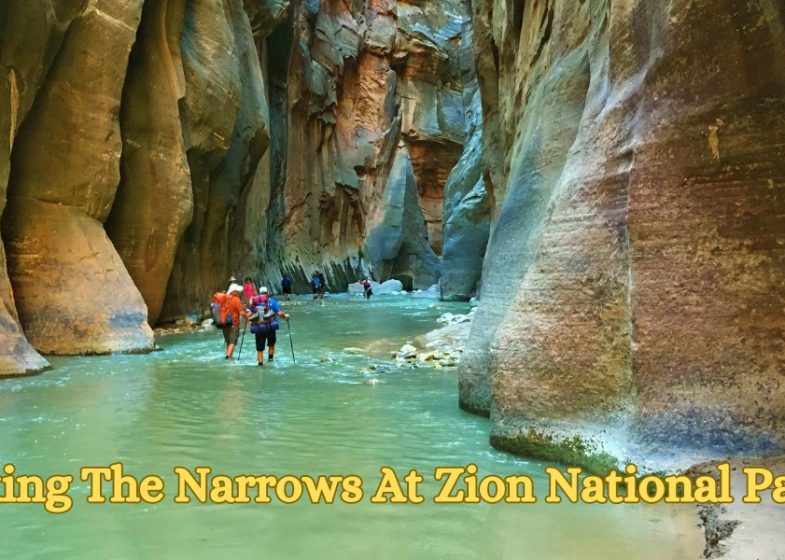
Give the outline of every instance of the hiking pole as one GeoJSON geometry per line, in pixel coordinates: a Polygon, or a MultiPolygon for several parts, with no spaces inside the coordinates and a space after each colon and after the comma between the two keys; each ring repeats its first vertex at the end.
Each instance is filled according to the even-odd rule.
{"type": "Polygon", "coordinates": [[[296,364],[295,354],[294,351],[292,337],[290,324],[289,319],[287,316],[287,321],[288,333],[290,341],[291,352],[292,352],[293,363],[296,364]]]}
{"type": "Polygon", "coordinates": [[[244,339],[248,325],[248,320],[246,317],[245,324],[245,325],[243,329],[243,333],[241,339],[240,346],[238,352],[238,356],[237,360],[239,363],[240,359],[243,345],[244,339]]]}

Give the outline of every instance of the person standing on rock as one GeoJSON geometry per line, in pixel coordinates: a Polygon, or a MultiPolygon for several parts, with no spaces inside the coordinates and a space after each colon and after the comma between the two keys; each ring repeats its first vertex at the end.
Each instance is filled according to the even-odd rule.
{"type": "Polygon", "coordinates": [[[265,344],[268,350],[268,361],[272,363],[274,359],[276,340],[276,332],[279,327],[276,317],[284,318],[288,320],[290,316],[282,310],[278,302],[270,297],[266,287],[262,287],[258,296],[254,297],[248,312],[252,323],[251,330],[255,336],[258,366],[263,366],[265,344]]]}
{"type": "Polygon", "coordinates": [[[223,327],[223,333],[226,346],[226,352],[225,359],[231,359],[235,348],[239,339],[240,329],[240,316],[243,315],[243,307],[240,296],[244,288],[237,284],[231,284],[228,290],[228,297],[225,303],[225,307],[226,315],[231,316],[231,321],[228,321],[223,327]]]}
{"type": "Polygon", "coordinates": [[[286,301],[289,301],[292,293],[293,279],[287,274],[285,274],[282,279],[281,286],[282,284],[282,292],[286,301]]]}

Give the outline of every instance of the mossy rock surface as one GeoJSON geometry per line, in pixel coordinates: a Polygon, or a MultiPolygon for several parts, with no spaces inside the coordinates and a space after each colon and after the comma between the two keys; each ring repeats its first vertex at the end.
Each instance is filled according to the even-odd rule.
{"type": "Polygon", "coordinates": [[[490,442],[493,447],[524,457],[545,461],[551,461],[570,466],[580,466],[590,473],[604,476],[617,467],[620,462],[613,456],[577,435],[570,438],[562,438],[531,429],[527,432],[512,436],[493,435],[490,442]]]}

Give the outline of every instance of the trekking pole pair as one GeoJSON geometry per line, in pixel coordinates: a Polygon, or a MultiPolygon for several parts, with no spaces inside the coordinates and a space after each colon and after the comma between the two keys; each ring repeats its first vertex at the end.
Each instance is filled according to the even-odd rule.
{"type": "MultiPolygon", "coordinates": [[[[295,354],[293,344],[290,322],[289,318],[287,316],[287,323],[288,333],[293,361],[294,364],[296,364],[295,354]]],[[[238,352],[238,363],[240,360],[241,354],[243,346],[244,339],[248,324],[248,320],[246,318],[245,325],[241,339],[240,346],[238,352]]]]}

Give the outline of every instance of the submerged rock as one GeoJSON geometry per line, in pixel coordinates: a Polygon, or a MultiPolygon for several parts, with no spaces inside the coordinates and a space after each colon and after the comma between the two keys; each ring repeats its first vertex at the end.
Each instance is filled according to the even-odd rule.
{"type": "Polygon", "coordinates": [[[396,359],[400,361],[413,360],[417,358],[417,354],[418,350],[414,345],[408,344],[403,345],[399,351],[395,355],[396,359]]]}

